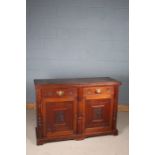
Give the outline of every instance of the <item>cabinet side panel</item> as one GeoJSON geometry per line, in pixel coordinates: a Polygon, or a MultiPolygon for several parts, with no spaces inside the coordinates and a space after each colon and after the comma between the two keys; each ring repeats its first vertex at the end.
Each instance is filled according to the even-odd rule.
{"type": "Polygon", "coordinates": [[[43,116],[43,115],[41,107],[42,107],[41,104],[41,88],[39,86],[35,86],[36,96],[36,117],[37,123],[36,121],[37,127],[37,138],[42,138],[43,136],[42,128],[43,126],[43,118],[42,120],[43,116]]]}
{"type": "Polygon", "coordinates": [[[117,129],[117,125],[116,127],[117,121],[117,117],[118,103],[118,96],[119,90],[119,86],[114,86],[114,104],[113,117],[113,131],[116,131],[117,129]]]}

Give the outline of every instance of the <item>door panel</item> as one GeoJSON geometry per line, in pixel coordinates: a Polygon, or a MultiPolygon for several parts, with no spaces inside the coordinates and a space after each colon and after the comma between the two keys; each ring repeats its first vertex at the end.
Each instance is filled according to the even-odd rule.
{"type": "Polygon", "coordinates": [[[110,126],[110,117],[111,113],[110,109],[111,107],[111,103],[110,99],[96,99],[92,100],[87,100],[85,104],[86,104],[85,110],[86,114],[85,113],[86,119],[86,128],[97,127],[105,127],[110,126]]]}
{"type": "Polygon", "coordinates": [[[44,136],[50,137],[72,135],[76,133],[76,111],[77,101],[75,100],[67,100],[61,101],[64,99],[58,100],[60,99],[57,99],[53,100],[44,100],[43,106],[44,116],[44,136]]]}
{"type": "Polygon", "coordinates": [[[85,131],[83,131],[87,134],[91,134],[99,132],[108,131],[112,130],[112,118],[113,112],[112,114],[113,108],[113,100],[110,98],[95,98],[93,99],[85,99],[85,131]]]}

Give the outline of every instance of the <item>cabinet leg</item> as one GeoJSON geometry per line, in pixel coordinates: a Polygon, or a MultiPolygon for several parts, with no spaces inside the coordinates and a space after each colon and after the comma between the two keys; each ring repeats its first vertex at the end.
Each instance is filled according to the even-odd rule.
{"type": "Polygon", "coordinates": [[[118,130],[116,128],[113,132],[113,135],[116,136],[118,135],[118,130]]]}
{"type": "Polygon", "coordinates": [[[77,141],[84,140],[86,138],[84,136],[80,135],[79,135],[74,139],[77,141]]]}
{"type": "Polygon", "coordinates": [[[74,140],[78,141],[83,140],[86,138],[82,137],[77,138],[74,140]]]}
{"type": "Polygon", "coordinates": [[[43,145],[45,143],[41,140],[38,140],[37,138],[37,145],[43,145]]]}

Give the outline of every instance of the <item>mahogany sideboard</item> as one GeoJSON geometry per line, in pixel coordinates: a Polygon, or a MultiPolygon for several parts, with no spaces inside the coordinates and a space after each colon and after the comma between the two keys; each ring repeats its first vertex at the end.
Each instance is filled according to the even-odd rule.
{"type": "Polygon", "coordinates": [[[108,77],[99,77],[95,78],[89,78],[67,79],[38,79],[34,80],[35,85],[36,97],[37,126],[36,128],[37,144],[38,146],[47,142],[71,139],[81,140],[87,137],[100,135],[104,135],[108,134],[117,135],[118,131],[116,126],[117,114],[118,94],[118,90],[121,82],[108,77]]]}

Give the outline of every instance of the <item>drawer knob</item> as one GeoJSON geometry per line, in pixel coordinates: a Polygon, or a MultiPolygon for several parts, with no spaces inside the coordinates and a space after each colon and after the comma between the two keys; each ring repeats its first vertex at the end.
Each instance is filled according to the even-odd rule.
{"type": "Polygon", "coordinates": [[[101,89],[98,88],[98,90],[97,88],[95,92],[98,94],[102,93],[101,92],[101,89]]]}
{"type": "Polygon", "coordinates": [[[58,96],[63,96],[64,95],[64,91],[58,91],[56,92],[58,96]]]}

